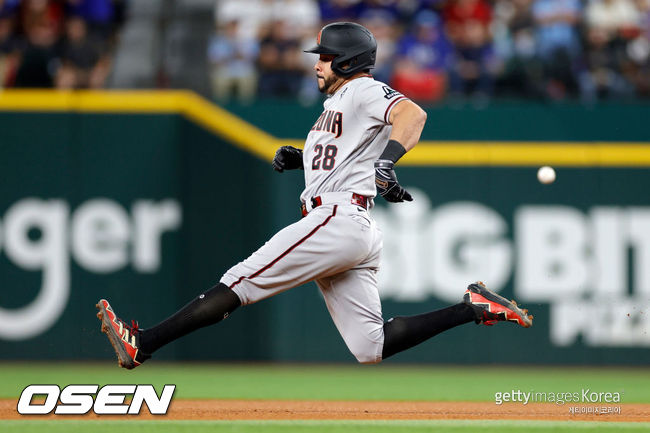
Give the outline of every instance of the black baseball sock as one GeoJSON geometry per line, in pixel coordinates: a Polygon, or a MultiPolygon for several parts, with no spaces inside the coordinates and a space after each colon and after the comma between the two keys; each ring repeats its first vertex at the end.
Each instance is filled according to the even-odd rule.
{"type": "Polygon", "coordinates": [[[150,354],[172,341],[200,328],[214,324],[225,318],[241,305],[239,297],[225,285],[221,283],[197,297],[176,313],[155,326],[140,331],[138,343],[144,358],[148,358],[150,354]]]}
{"type": "Polygon", "coordinates": [[[417,345],[434,336],[442,332],[462,324],[473,322],[476,316],[474,310],[463,302],[455,305],[435,311],[419,315],[406,317],[395,317],[384,324],[384,343],[382,355],[383,360],[397,353],[417,345]]]}

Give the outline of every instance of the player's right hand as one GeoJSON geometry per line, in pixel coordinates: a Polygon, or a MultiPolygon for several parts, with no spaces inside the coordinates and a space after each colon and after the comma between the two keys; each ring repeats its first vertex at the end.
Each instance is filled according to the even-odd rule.
{"type": "Polygon", "coordinates": [[[285,170],[299,169],[304,169],[303,164],[303,154],[302,150],[291,146],[282,146],[277,150],[272,163],[273,169],[281,173],[285,170]]]}
{"type": "Polygon", "coordinates": [[[380,159],[376,161],[374,165],[375,169],[375,182],[378,193],[386,200],[393,203],[407,201],[413,201],[412,197],[404,188],[399,185],[394,169],[394,165],[393,161],[380,159]]]}

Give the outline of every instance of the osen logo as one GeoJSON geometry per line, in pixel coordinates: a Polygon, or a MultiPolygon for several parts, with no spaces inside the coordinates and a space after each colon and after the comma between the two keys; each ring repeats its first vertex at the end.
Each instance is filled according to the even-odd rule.
{"type": "Polygon", "coordinates": [[[48,414],[53,411],[58,415],[81,415],[86,414],[92,409],[94,413],[104,415],[136,415],[140,413],[143,403],[147,405],[150,413],[154,415],[166,415],[177,385],[165,385],[159,398],[153,385],[104,385],[100,390],[99,385],[69,385],[61,390],[57,385],[29,385],[22,391],[17,407],[18,414],[27,415],[39,415],[48,414]],[[45,396],[45,400],[42,404],[34,402],[34,396],[45,396]],[[126,403],[126,396],[133,394],[130,403],[126,403]]]}

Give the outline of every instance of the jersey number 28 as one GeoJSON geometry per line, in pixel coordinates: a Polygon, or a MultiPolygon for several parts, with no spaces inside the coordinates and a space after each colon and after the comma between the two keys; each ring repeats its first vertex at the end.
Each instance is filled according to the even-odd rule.
{"type": "Polygon", "coordinates": [[[330,170],[334,167],[335,163],[335,159],[337,152],[337,147],[334,145],[328,145],[324,147],[320,144],[318,144],[313,148],[316,153],[312,161],[312,169],[317,170],[321,168],[321,166],[323,170],[330,170]]]}

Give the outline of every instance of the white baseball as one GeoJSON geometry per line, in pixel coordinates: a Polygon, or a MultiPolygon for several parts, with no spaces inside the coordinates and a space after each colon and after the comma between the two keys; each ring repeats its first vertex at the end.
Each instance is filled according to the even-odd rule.
{"type": "Polygon", "coordinates": [[[555,171],[552,167],[548,166],[543,166],[539,168],[537,173],[537,177],[540,183],[545,184],[549,184],[555,181],[556,177],[555,171]]]}

